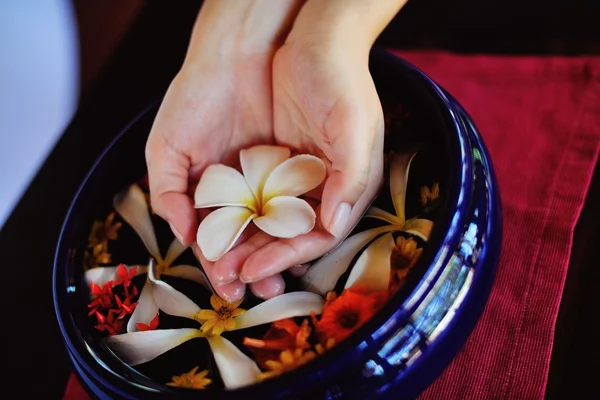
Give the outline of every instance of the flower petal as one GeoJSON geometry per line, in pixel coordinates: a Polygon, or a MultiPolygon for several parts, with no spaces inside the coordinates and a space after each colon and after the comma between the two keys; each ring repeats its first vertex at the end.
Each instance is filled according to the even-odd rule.
{"type": "Polygon", "coordinates": [[[370,206],[365,215],[365,217],[369,217],[381,220],[393,225],[403,225],[404,221],[397,217],[397,216],[390,213],[384,210],[374,206],[370,206]]]}
{"type": "Polygon", "coordinates": [[[367,247],[356,262],[352,269],[345,285],[345,290],[355,285],[360,285],[371,292],[375,292],[388,290],[389,281],[391,269],[391,252],[395,246],[395,242],[392,233],[388,233],[374,241],[371,245],[367,247]]]}
{"type": "Polygon", "coordinates": [[[414,219],[407,224],[405,232],[413,234],[419,237],[425,241],[428,241],[430,235],[434,225],[433,221],[426,219],[414,219]]]}
{"type": "Polygon", "coordinates": [[[194,315],[200,311],[200,308],[191,300],[187,296],[175,289],[166,282],[155,279],[154,268],[149,268],[148,281],[152,287],[152,292],[154,301],[157,307],[164,312],[170,315],[192,319],[193,319],[194,315]]]}
{"type": "Polygon", "coordinates": [[[134,310],[127,324],[127,332],[134,332],[139,330],[137,323],[141,323],[149,325],[151,321],[157,314],[159,309],[154,300],[152,290],[153,289],[148,280],[147,280],[141,292],[138,300],[138,304],[134,310]]]}
{"type": "Polygon", "coordinates": [[[198,329],[188,328],[174,329],[154,330],[135,332],[111,336],[106,339],[107,345],[126,363],[133,366],[147,362],[195,337],[200,337],[201,333],[198,329]]]}
{"type": "Polygon", "coordinates": [[[137,233],[151,255],[158,260],[162,260],[157,241],[155,232],[144,193],[137,184],[133,184],[127,189],[119,193],[114,197],[113,202],[115,209],[119,214],[137,233]]]}
{"type": "Polygon", "coordinates": [[[174,261],[185,251],[188,247],[184,245],[175,238],[170,245],[167,251],[163,264],[167,266],[171,266],[174,261]]]}
{"type": "Polygon", "coordinates": [[[243,314],[235,319],[236,323],[235,330],[243,329],[276,321],[288,318],[310,315],[311,311],[320,315],[324,304],[324,300],[322,296],[311,292],[289,292],[265,301],[254,307],[248,310],[243,314]]]}
{"type": "Polygon", "coordinates": [[[252,384],[257,382],[260,370],[255,362],[247,356],[228,340],[220,336],[207,337],[207,338],[222,380],[226,389],[233,389],[252,384]]]}
{"type": "Polygon", "coordinates": [[[328,292],[334,289],[339,279],[347,270],[350,264],[354,258],[362,248],[380,234],[394,230],[393,226],[383,226],[385,227],[371,229],[361,232],[349,237],[339,246],[331,252],[322,257],[309,267],[308,271],[301,279],[301,283],[304,289],[324,296],[328,292]]]}
{"type": "Polygon", "coordinates": [[[316,215],[312,207],[304,200],[295,197],[287,196],[279,196],[271,199],[262,207],[262,215],[254,219],[254,223],[262,230],[266,233],[272,236],[282,238],[292,238],[309,232],[314,228],[316,220],[316,215]]]}
{"type": "Polygon", "coordinates": [[[233,206],[248,207],[256,209],[256,200],[244,177],[240,172],[233,168],[222,164],[214,164],[206,168],[199,182],[195,192],[194,199],[196,208],[202,208],[226,206],[233,206]]]}
{"type": "Polygon", "coordinates": [[[326,168],[324,163],[320,158],[307,154],[302,154],[291,158],[283,162],[272,171],[265,183],[262,198],[263,204],[276,196],[291,196],[295,197],[305,193],[319,186],[326,176],[326,168]]]}
{"type": "Polygon", "coordinates": [[[261,203],[262,193],[264,185],[271,172],[280,164],[290,158],[290,150],[286,147],[267,145],[258,145],[248,149],[244,149],[240,151],[240,159],[242,171],[245,178],[256,199],[261,203]]]}
{"type": "MultiPolygon", "coordinates": [[[[92,282],[100,286],[101,286],[108,282],[117,278],[117,274],[118,266],[112,267],[97,267],[87,270],[84,275],[86,282],[89,286],[92,282]]],[[[138,267],[136,271],[136,276],[146,271],[138,267]]],[[[128,272],[133,268],[137,266],[125,266],[128,272]]]]}
{"type": "Polygon", "coordinates": [[[256,215],[250,209],[239,207],[223,207],[212,212],[205,218],[201,222],[197,232],[197,242],[205,258],[210,261],[215,261],[232,248],[238,238],[247,226],[256,215]]]}
{"type": "Polygon", "coordinates": [[[396,212],[397,217],[403,222],[405,221],[405,204],[406,188],[408,180],[410,165],[416,153],[405,153],[401,154],[391,153],[390,168],[390,193],[396,212]]]}
{"type": "Polygon", "coordinates": [[[180,265],[168,268],[162,273],[165,275],[173,276],[194,281],[204,286],[207,290],[211,291],[212,290],[207,278],[201,270],[200,268],[190,265],[180,265]]]}

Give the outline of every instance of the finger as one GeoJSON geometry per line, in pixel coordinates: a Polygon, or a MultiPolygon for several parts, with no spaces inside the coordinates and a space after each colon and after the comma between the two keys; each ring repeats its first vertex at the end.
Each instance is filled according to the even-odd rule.
{"type": "Polygon", "coordinates": [[[258,297],[262,299],[269,299],[279,295],[283,294],[285,289],[285,282],[283,278],[280,274],[276,274],[265,278],[261,280],[250,284],[250,288],[253,294],[258,297]]]}
{"type": "Polygon", "coordinates": [[[215,262],[213,269],[214,280],[220,284],[232,282],[238,279],[241,270],[244,263],[248,257],[261,248],[275,240],[274,238],[261,231],[254,234],[249,239],[244,241],[224,255],[220,259],[215,262]]]}
{"type": "Polygon", "coordinates": [[[213,263],[207,260],[203,255],[198,245],[192,245],[192,249],[202,266],[213,288],[218,296],[229,302],[234,302],[239,300],[244,296],[246,289],[246,285],[239,280],[224,284],[214,279],[213,272],[213,263]]]}
{"type": "Polygon", "coordinates": [[[330,117],[326,126],[326,133],[331,139],[331,144],[328,156],[332,164],[332,170],[325,182],[322,195],[321,218],[325,227],[333,236],[340,237],[344,235],[348,226],[348,221],[352,210],[367,188],[369,183],[374,134],[372,125],[370,126],[368,115],[364,112],[354,112],[348,107],[341,106],[330,117]]]}
{"type": "Polygon", "coordinates": [[[197,219],[192,200],[187,194],[188,184],[189,159],[184,155],[171,147],[159,131],[153,130],[148,139],[146,146],[146,158],[152,207],[155,212],[169,223],[174,234],[182,244],[189,245],[194,241],[197,219]]]}
{"type": "Polygon", "coordinates": [[[268,244],[255,252],[244,262],[239,277],[242,282],[248,283],[257,282],[267,277],[281,272],[296,265],[307,263],[321,256],[334,247],[340,240],[332,236],[327,232],[321,229],[315,229],[309,233],[290,239],[279,239],[268,244]]]}
{"type": "Polygon", "coordinates": [[[292,276],[297,277],[301,277],[305,275],[308,271],[309,265],[307,264],[300,264],[292,267],[288,269],[289,272],[292,276]]]}

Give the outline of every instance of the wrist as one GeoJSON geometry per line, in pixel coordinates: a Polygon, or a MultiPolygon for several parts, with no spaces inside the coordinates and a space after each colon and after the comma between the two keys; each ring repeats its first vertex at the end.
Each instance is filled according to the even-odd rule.
{"type": "Polygon", "coordinates": [[[383,30],[408,0],[358,0],[307,0],[297,17],[293,27],[286,42],[304,42],[312,40],[316,43],[322,41],[346,48],[360,54],[367,55],[374,42],[383,30]]]}
{"type": "Polygon", "coordinates": [[[204,62],[233,63],[237,60],[258,59],[268,59],[272,58],[274,51],[283,43],[304,0],[206,0],[201,9],[193,30],[184,65],[204,62]]]}

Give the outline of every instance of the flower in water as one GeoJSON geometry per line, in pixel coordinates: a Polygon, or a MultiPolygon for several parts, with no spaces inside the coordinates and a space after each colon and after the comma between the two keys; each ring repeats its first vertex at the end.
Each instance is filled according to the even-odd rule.
{"type": "MultiPolygon", "coordinates": [[[[206,286],[206,280],[200,269],[191,265],[181,265],[173,266],[174,261],[187,249],[177,239],[173,240],[164,258],[163,258],[159,249],[155,232],[149,210],[149,206],[143,191],[137,184],[133,184],[115,196],[113,204],[117,212],[136,232],[145,246],[148,252],[158,263],[156,273],[159,277],[163,274],[192,280],[206,286]]],[[[127,324],[127,331],[132,332],[138,330],[138,323],[149,324],[158,312],[158,308],[153,298],[150,285],[146,282],[140,294],[137,306],[127,324]]],[[[139,267],[131,266],[100,267],[89,269],[84,275],[89,285],[95,284],[102,285],[109,281],[117,279],[120,269],[124,268],[129,272],[136,269],[128,278],[147,272],[148,268],[144,265],[139,267]]]]}
{"type": "Polygon", "coordinates": [[[257,339],[245,337],[243,343],[247,347],[254,353],[254,357],[258,364],[265,369],[268,369],[267,364],[268,360],[278,359],[281,352],[287,350],[294,351],[297,349],[309,349],[311,344],[307,341],[311,333],[311,329],[306,318],[299,327],[292,319],[286,319],[273,322],[263,339],[257,339]]]}
{"type": "Polygon", "coordinates": [[[153,330],[157,329],[159,322],[159,314],[157,314],[152,320],[149,324],[137,323],[138,329],[140,331],[144,331],[153,330]]]}
{"type": "Polygon", "coordinates": [[[101,244],[105,249],[109,240],[116,240],[118,236],[118,231],[122,225],[120,222],[116,223],[113,223],[115,217],[115,213],[113,212],[108,215],[105,221],[94,221],[88,240],[89,247],[95,247],[101,244]]]}
{"type": "MultiPolygon", "coordinates": [[[[110,348],[125,362],[133,366],[147,362],[191,339],[200,338],[207,340],[224,384],[228,388],[235,388],[257,382],[260,374],[257,364],[228,340],[220,335],[214,335],[214,329],[204,331],[194,328],[182,328],[178,329],[163,329],[133,332],[111,336],[106,340],[110,348]]],[[[231,311],[232,323],[228,322],[222,325],[225,331],[239,330],[283,319],[309,315],[313,313],[320,314],[324,303],[322,296],[309,292],[290,292],[265,301],[241,314],[234,316],[232,310],[239,309],[231,306],[226,307],[231,311]]],[[[152,288],[152,294],[159,309],[167,314],[190,319],[203,323],[202,317],[206,316],[194,302],[165,282],[157,279],[151,266],[147,279],[152,288]]]]}
{"type": "MultiPolygon", "coordinates": [[[[351,288],[346,290],[339,296],[330,301],[324,308],[323,312],[319,321],[313,318],[317,331],[322,340],[325,345],[324,351],[328,346],[329,339],[333,338],[335,344],[343,340],[365,323],[373,316],[384,303],[388,295],[387,291],[378,293],[361,293],[360,289],[355,289],[351,288]]],[[[329,346],[333,346],[332,342],[329,346]]]]}
{"type": "Polygon", "coordinates": [[[213,294],[210,299],[211,306],[213,307],[213,310],[201,310],[193,317],[197,320],[202,323],[201,331],[206,333],[208,335],[219,335],[225,331],[230,331],[235,329],[236,323],[235,318],[243,314],[246,310],[238,308],[243,301],[243,299],[233,303],[229,303],[223,300],[215,294],[213,294]]]}
{"type": "Polygon", "coordinates": [[[405,154],[399,155],[392,153],[390,165],[390,192],[395,210],[395,215],[373,206],[369,208],[365,216],[385,221],[387,225],[363,231],[348,238],[335,250],[322,257],[310,267],[306,275],[302,276],[302,283],[305,289],[324,295],[335,287],[339,279],[347,270],[358,253],[367,246],[353,266],[345,286],[346,289],[358,285],[369,291],[376,292],[386,291],[390,284],[391,268],[391,254],[396,245],[393,233],[400,231],[419,237],[422,241],[427,241],[433,227],[433,222],[427,219],[415,218],[407,220],[405,214],[406,190],[410,165],[415,154],[405,154]]]}
{"type": "Polygon", "coordinates": [[[395,246],[392,250],[391,259],[392,272],[399,280],[404,279],[410,270],[417,262],[421,255],[423,248],[417,248],[417,242],[411,237],[406,238],[402,236],[398,236],[396,239],[395,246]]]}
{"type": "Polygon", "coordinates": [[[231,167],[220,164],[211,165],[204,172],[195,191],[195,207],[200,208],[222,207],[208,214],[201,223],[197,232],[197,242],[204,256],[210,261],[214,261],[230,250],[238,238],[250,222],[254,222],[257,227],[271,236],[282,238],[290,238],[310,232],[314,228],[316,215],[312,207],[304,200],[297,198],[317,187],[325,179],[326,171],[323,161],[317,157],[306,154],[298,155],[290,158],[290,150],[284,147],[264,145],[260,145],[240,151],[241,167],[243,174],[231,167]]]}
{"type": "Polygon", "coordinates": [[[258,378],[260,381],[278,376],[286,372],[288,372],[314,359],[316,356],[315,351],[298,348],[294,350],[285,350],[279,354],[279,360],[267,360],[266,363],[267,371],[260,374],[258,378]]]}
{"type": "Polygon", "coordinates": [[[425,212],[428,213],[434,210],[438,206],[440,202],[440,198],[439,194],[440,190],[439,187],[439,183],[435,182],[432,186],[431,189],[427,186],[423,186],[420,190],[420,202],[423,207],[425,212]]]}
{"type": "Polygon", "coordinates": [[[195,366],[190,372],[185,373],[178,376],[173,376],[171,382],[167,383],[168,386],[185,388],[196,389],[205,389],[212,381],[211,379],[207,378],[208,370],[204,370],[198,373],[199,366],[195,366]]]}

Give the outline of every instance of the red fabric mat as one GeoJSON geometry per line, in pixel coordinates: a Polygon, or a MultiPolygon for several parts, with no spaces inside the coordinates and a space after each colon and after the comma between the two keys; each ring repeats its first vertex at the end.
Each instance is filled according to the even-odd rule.
{"type": "MultiPolygon", "coordinates": [[[[567,271],[575,224],[581,211],[600,148],[600,58],[532,57],[506,57],[459,55],[440,52],[400,52],[401,56],[412,62],[450,92],[468,111],[481,132],[492,156],[501,189],[504,217],[503,255],[489,302],[478,325],[460,354],[435,383],[421,396],[425,399],[542,399],[546,387],[556,319],[567,271]]],[[[75,379],[70,379],[64,399],[75,400],[86,398],[75,379]]]]}

